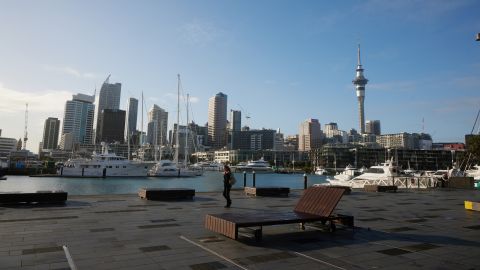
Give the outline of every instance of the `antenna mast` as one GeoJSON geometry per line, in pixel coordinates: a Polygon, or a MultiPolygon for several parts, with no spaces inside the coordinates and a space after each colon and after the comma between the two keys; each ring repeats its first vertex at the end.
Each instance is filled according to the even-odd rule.
{"type": "Polygon", "coordinates": [[[25,116],[25,120],[24,133],[23,150],[26,150],[27,143],[28,137],[27,126],[28,128],[28,103],[26,103],[25,116]]]}

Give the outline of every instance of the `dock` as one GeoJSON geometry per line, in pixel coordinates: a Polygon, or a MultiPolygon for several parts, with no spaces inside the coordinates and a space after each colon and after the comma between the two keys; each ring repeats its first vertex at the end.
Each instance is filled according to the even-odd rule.
{"type": "Polygon", "coordinates": [[[65,205],[0,205],[0,269],[69,269],[69,259],[80,269],[195,269],[390,269],[480,269],[480,212],[465,209],[464,201],[480,202],[480,192],[476,190],[433,189],[429,190],[400,190],[396,193],[368,192],[353,189],[350,195],[342,197],[335,211],[355,217],[355,230],[344,229],[340,226],[332,233],[313,225],[301,230],[297,224],[264,227],[261,243],[248,236],[242,236],[236,241],[204,229],[205,214],[233,213],[252,213],[266,211],[291,211],[299,198],[303,190],[291,190],[289,197],[253,197],[244,195],[242,190],[231,190],[232,208],[224,208],[225,201],[220,192],[212,193],[196,193],[193,200],[171,201],[142,200],[137,194],[69,196],[65,205]]]}

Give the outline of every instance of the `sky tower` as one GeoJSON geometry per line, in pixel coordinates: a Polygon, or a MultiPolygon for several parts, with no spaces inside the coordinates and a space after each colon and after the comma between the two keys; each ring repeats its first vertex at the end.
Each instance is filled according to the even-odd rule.
{"type": "Polygon", "coordinates": [[[365,86],[368,82],[368,80],[364,77],[363,73],[364,69],[362,68],[360,56],[360,43],[358,46],[358,62],[356,70],[356,76],[354,80],[352,81],[355,86],[359,107],[359,116],[360,132],[361,134],[365,133],[365,123],[364,108],[365,90],[365,86]]]}

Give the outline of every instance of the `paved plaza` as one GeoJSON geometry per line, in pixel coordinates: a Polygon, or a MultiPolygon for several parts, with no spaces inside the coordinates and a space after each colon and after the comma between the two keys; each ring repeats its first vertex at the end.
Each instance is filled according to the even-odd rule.
{"type": "Polygon", "coordinates": [[[338,227],[336,232],[330,233],[319,226],[308,226],[304,232],[296,225],[267,226],[263,228],[263,240],[259,242],[245,234],[237,241],[204,229],[204,218],[207,213],[233,212],[254,214],[263,211],[291,211],[301,195],[303,190],[292,191],[289,197],[248,197],[239,190],[233,190],[232,195],[232,208],[224,208],[225,201],[220,193],[197,193],[193,201],[170,202],[142,200],[136,195],[69,196],[66,205],[27,206],[0,205],[0,269],[70,269],[62,246],[66,245],[77,268],[81,270],[104,269],[191,269],[195,270],[226,269],[442,269],[480,269],[480,212],[464,210],[464,200],[480,201],[480,192],[472,190],[458,190],[400,191],[396,193],[369,193],[357,191],[343,197],[336,209],[336,213],[354,215],[356,230],[338,227]]]}

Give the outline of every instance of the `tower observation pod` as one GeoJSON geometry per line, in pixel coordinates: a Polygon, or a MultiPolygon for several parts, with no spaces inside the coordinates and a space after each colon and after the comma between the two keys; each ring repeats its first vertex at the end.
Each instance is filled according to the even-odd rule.
{"type": "Polygon", "coordinates": [[[358,45],[358,53],[357,58],[358,56],[357,62],[358,60],[356,71],[356,76],[353,81],[352,81],[355,87],[356,91],[356,95],[358,100],[359,108],[359,119],[360,133],[363,134],[365,133],[365,123],[364,108],[365,90],[365,86],[368,82],[368,81],[364,76],[363,72],[364,70],[362,67],[360,55],[360,45],[358,45]]]}

